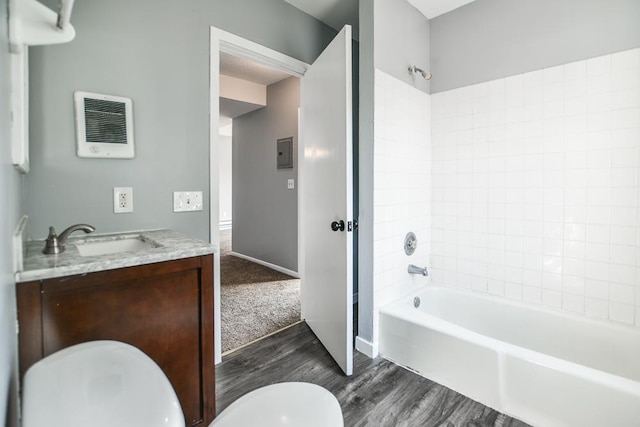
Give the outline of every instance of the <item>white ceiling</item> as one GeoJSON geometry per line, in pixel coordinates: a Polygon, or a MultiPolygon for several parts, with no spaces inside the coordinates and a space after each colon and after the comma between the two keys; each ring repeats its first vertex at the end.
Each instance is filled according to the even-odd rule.
{"type": "MultiPolygon", "coordinates": [[[[267,86],[292,76],[288,74],[265,65],[243,58],[220,52],[220,74],[240,79],[267,86]]],[[[230,99],[220,97],[220,116],[229,119],[235,118],[250,112],[265,107],[261,105],[230,99]]],[[[221,130],[225,126],[221,122],[220,126],[221,130]]]]}
{"type": "MultiPolygon", "coordinates": [[[[346,24],[351,24],[353,27],[354,38],[358,39],[358,0],[284,0],[287,2],[328,25],[334,29],[339,30],[346,24]]],[[[475,0],[408,0],[408,2],[418,9],[423,15],[430,19],[450,11],[475,0]]]]}
{"type": "Polygon", "coordinates": [[[219,97],[219,114],[223,117],[231,119],[241,116],[248,113],[266,107],[263,105],[256,104],[227,98],[219,97]]]}
{"type": "Polygon", "coordinates": [[[418,9],[421,13],[429,19],[431,19],[437,16],[448,12],[469,3],[475,0],[408,0],[408,2],[418,9]]]}
{"type": "Polygon", "coordinates": [[[221,52],[220,55],[220,74],[229,76],[268,86],[291,76],[281,71],[253,61],[221,52]]]}

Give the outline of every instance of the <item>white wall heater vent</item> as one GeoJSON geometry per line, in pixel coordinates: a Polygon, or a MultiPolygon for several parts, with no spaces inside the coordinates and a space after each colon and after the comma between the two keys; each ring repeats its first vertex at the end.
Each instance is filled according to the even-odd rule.
{"type": "Polygon", "coordinates": [[[79,91],[74,93],[75,105],[77,142],[77,153],[78,157],[101,158],[131,158],[135,157],[133,129],[132,102],[130,98],[84,92],[79,91]]]}

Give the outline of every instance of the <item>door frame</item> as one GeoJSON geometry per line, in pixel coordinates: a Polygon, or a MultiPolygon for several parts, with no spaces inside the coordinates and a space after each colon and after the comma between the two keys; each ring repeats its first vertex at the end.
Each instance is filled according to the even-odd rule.
{"type": "MultiPolygon", "coordinates": [[[[209,201],[210,217],[210,242],[219,247],[220,242],[219,227],[219,169],[219,80],[219,61],[221,52],[248,59],[277,69],[298,78],[302,78],[310,65],[304,62],[291,57],[264,46],[218,28],[210,26],[210,105],[209,109],[210,127],[209,143],[210,149],[209,169],[210,187],[209,201]]],[[[214,254],[214,331],[215,335],[214,350],[215,364],[221,363],[221,347],[220,278],[220,252],[214,254]]],[[[304,244],[304,238],[301,227],[303,214],[301,207],[301,202],[304,183],[301,171],[303,147],[303,142],[298,138],[298,250],[298,272],[302,283],[304,283],[304,263],[301,249],[304,244]]]]}

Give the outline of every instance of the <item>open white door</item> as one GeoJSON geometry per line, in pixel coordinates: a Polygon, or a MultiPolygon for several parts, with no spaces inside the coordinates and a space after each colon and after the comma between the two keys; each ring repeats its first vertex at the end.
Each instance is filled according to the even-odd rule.
{"type": "Polygon", "coordinates": [[[301,315],[347,376],[352,374],[353,356],[352,252],[353,248],[352,153],[352,100],[351,27],[346,25],[307,71],[301,81],[301,144],[303,148],[301,174],[301,225],[304,237],[303,254],[303,282],[301,290],[301,315]]]}

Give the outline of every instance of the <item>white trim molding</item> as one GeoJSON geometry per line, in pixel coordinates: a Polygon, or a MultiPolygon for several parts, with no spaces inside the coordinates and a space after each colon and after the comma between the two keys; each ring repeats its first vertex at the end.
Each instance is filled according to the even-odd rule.
{"type": "Polygon", "coordinates": [[[251,257],[246,255],[231,251],[230,254],[239,258],[250,261],[255,263],[269,268],[276,271],[286,274],[295,278],[300,278],[298,272],[267,262],[256,258],[251,257]]]}
{"type": "Polygon", "coordinates": [[[356,346],[356,350],[370,358],[374,358],[378,356],[379,352],[378,345],[377,343],[372,343],[363,339],[359,336],[357,336],[355,342],[356,346]]]}
{"type": "Polygon", "coordinates": [[[222,52],[254,61],[269,66],[297,77],[302,77],[310,65],[289,56],[276,51],[228,32],[213,27],[211,28],[212,48],[215,42],[218,47],[218,54],[222,52]]]}

